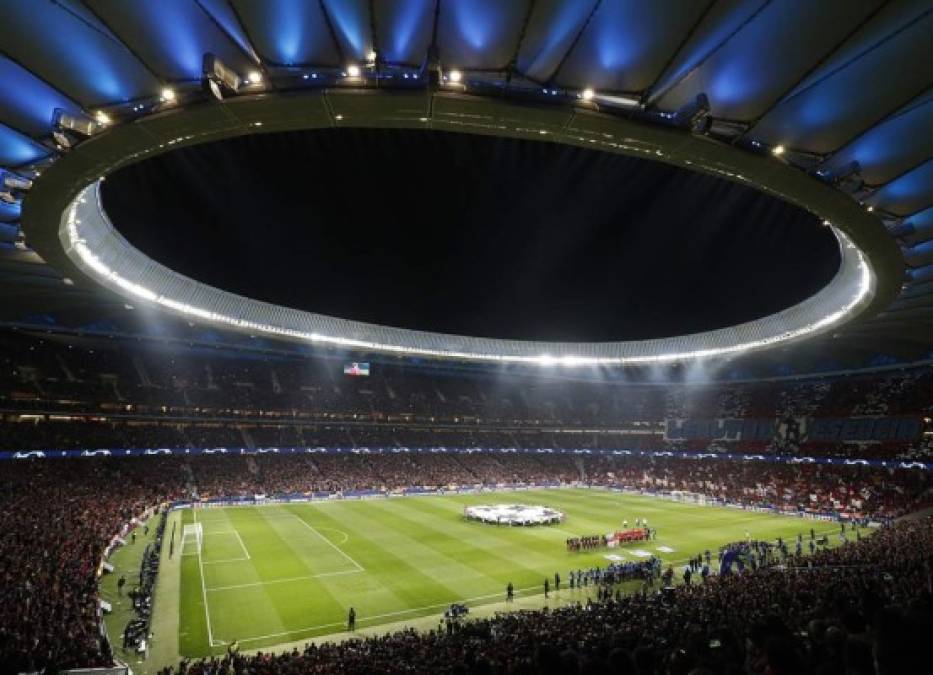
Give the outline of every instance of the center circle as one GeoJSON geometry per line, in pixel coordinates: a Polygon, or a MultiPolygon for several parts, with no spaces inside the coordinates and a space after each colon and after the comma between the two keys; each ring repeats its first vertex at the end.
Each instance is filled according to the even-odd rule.
{"type": "Polygon", "coordinates": [[[523,526],[556,524],[564,521],[564,514],[558,510],[540,505],[510,504],[494,504],[490,505],[477,505],[464,507],[464,518],[490,524],[523,526]]]}
{"type": "Polygon", "coordinates": [[[839,267],[838,242],[814,215],[747,186],[659,162],[552,143],[444,132],[391,129],[329,129],[245,136],[178,149],[118,170],[103,184],[103,205],[121,234],[150,257],[191,278],[243,296],[325,315],[394,327],[482,337],[572,342],[601,342],[666,337],[720,328],[770,315],[807,298],[829,282],[839,267]]]}

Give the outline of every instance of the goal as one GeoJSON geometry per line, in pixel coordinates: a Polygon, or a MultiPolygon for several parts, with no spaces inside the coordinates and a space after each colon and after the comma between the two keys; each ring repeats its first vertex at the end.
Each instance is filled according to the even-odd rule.
{"type": "Polygon", "coordinates": [[[202,523],[184,524],[182,542],[182,550],[184,554],[200,554],[202,549],[203,532],[202,523]],[[188,548],[189,540],[193,545],[193,549],[188,548]]]}

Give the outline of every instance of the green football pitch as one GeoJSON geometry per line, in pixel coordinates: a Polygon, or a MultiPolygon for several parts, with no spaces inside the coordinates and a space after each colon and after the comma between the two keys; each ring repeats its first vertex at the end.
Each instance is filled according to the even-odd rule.
{"type": "Polygon", "coordinates": [[[349,607],[356,608],[358,628],[440,615],[452,601],[474,606],[503,601],[507,582],[513,582],[518,597],[543,594],[543,580],[558,571],[565,581],[560,594],[572,593],[565,588],[568,570],[608,564],[607,554],[635,561],[651,553],[674,565],[678,575],[686,558],[749,535],[757,539],[791,538],[814,527],[819,534],[838,530],[834,524],[733,509],[701,506],[593,489],[555,489],[531,491],[342,501],[185,510],[182,523],[200,522],[203,534],[200,552],[193,538],[186,539],[181,560],[179,647],[183,656],[202,656],[221,652],[236,639],[242,649],[255,649],[343,631],[349,607]],[[564,511],[566,521],[555,526],[507,527],[464,520],[462,513],[465,504],[540,504],[564,511]],[[598,534],[620,529],[624,519],[632,524],[636,517],[647,518],[650,526],[658,529],[658,539],[590,552],[567,552],[564,540],[571,536],[598,534]]]}

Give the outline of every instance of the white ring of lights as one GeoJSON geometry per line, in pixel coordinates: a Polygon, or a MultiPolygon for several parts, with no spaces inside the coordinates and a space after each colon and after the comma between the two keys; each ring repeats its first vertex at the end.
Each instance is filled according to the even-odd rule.
{"type": "Polygon", "coordinates": [[[469,519],[491,524],[512,525],[547,525],[561,523],[564,518],[564,514],[557,510],[538,505],[510,504],[496,504],[494,505],[484,505],[468,506],[464,508],[464,516],[469,519]]]}
{"type": "Polygon", "coordinates": [[[204,284],[174,271],[153,260],[128,243],[114,228],[101,205],[100,179],[82,189],[63,214],[58,235],[65,250],[75,264],[95,280],[134,300],[151,302],[190,319],[201,320],[258,334],[296,339],[318,345],[348,348],[391,354],[485,362],[530,364],[542,366],[579,366],[652,364],[731,355],[769,346],[821,332],[843,322],[850,314],[870,300],[875,280],[865,256],[842,230],[832,227],[840,246],[841,263],[837,274],[822,290],[796,305],[766,317],[722,329],[669,338],[603,343],[564,343],[477,338],[395,328],[330,317],[254,300],[204,284]]]}

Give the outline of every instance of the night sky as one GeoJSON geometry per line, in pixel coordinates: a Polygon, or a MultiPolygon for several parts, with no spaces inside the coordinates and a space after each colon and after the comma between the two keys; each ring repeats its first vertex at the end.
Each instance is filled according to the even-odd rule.
{"type": "Polygon", "coordinates": [[[830,280],[840,263],[833,236],[814,216],[750,189],[654,162],[547,143],[424,131],[343,129],[258,135],[173,151],[117,172],[104,182],[104,205],[114,223],[129,241],[156,259],[193,278],[250,297],[335,316],[395,326],[490,337],[578,341],[603,341],[667,336],[716,328],[770,314],[807,297],[830,280]]]}

